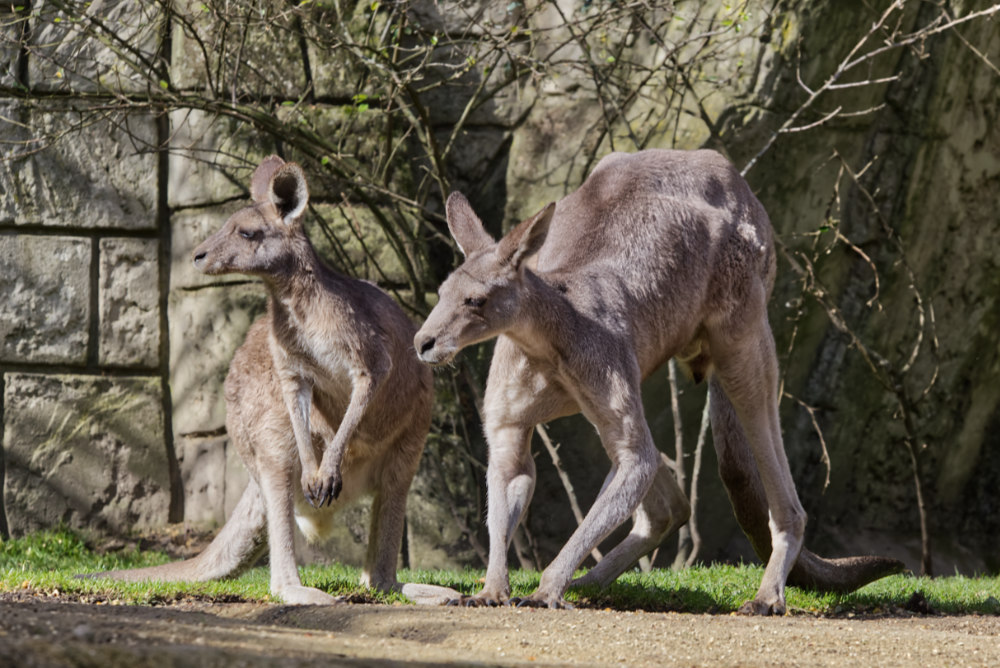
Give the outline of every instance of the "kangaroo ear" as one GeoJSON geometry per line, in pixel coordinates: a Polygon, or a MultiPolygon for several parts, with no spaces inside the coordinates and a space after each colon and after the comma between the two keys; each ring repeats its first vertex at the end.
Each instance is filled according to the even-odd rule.
{"type": "Polygon", "coordinates": [[[550,203],[536,215],[520,223],[498,243],[497,254],[500,265],[511,265],[514,269],[518,269],[523,261],[539,251],[546,240],[550,223],[556,207],[556,203],[550,203]]]}
{"type": "Polygon", "coordinates": [[[284,221],[290,223],[297,219],[304,211],[308,202],[308,190],[304,172],[298,164],[289,163],[281,166],[275,171],[270,181],[268,198],[275,206],[284,221]]]}
{"type": "Polygon", "coordinates": [[[467,257],[474,252],[496,244],[495,240],[487,233],[480,219],[475,213],[467,199],[459,192],[455,191],[448,198],[446,204],[446,213],[449,229],[463,255],[467,257]]]}
{"type": "Polygon", "coordinates": [[[263,160],[254,172],[251,178],[250,194],[253,201],[257,203],[262,203],[268,201],[269,197],[271,180],[277,170],[285,164],[284,160],[276,155],[271,155],[263,160]]]}

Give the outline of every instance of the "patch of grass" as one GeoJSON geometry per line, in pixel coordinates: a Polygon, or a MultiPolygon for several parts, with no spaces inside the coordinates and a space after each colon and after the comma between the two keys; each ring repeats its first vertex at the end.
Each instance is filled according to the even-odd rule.
{"type": "MultiPolygon", "coordinates": [[[[1000,576],[969,578],[962,576],[933,578],[893,575],[882,579],[849,594],[822,593],[794,587],[787,588],[787,602],[790,614],[835,615],[892,615],[931,612],[949,614],[979,614],[1000,615],[1000,576]]],[[[728,613],[737,610],[743,602],[753,597],[763,575],[763,569],[758,566],[720,564],[707,567],[696,567],[678,571],[658,570],[645,574],[635,571],[626,573],[606,590],[580,590],[575,596],[586,604],[617,609],[640,609],[648,611],[678,611],[700,613],[728,613]]]]}
{"type": "Polygon", "coordinates": [[[151,566],[168,562],[170,558],[161,552],[129,550],[101,555],[91,549],[79,535],[64,529],[35,533],[20,539],[0,541],[0,593],[8,594],[21,593],[49,596],[79,598],[87,601],[153,605],[172,602],[186,598],[222,600],[268,600],[268,571],[262,568],[254,569],[235,579],[203,583],[125,583],[102,579],[77,579],[77,575],[120,569],[151,566]]]}
{"type": "MultiPolygon", "coordinates": [[[[77,574],[154,565],[169,561],[167,554],[133,549],[105,555],[90,549],[84,540],[69,530],[55,530],[0,543],[0,594],[68,597],[89,602],[154,605],[189,599],[220,601],[270,601],[268,568],[254,568],[236,578],[203,583],[125,583],[102,579],[76,579],[77,574]]],[[[1000,577],[963,577],[920,578],[896,574],[849,594],[826,594],[790,587],[786,596],[791,614],[850,616],[863,615],[904,615],[926,613],[1000,615],[1000,577]]],[[[627,572],[607,589],[585,588],[567,593],[567,600],[581,607],[719,614],[731,613],[753,596],[763,574],[761,567],[746,565],[714,565],[677,571],[627,572]]],[[[360,570],[353,567],[336,564],[307,566],[300,569],[303,583],[355,602],[405,603],[403,596],[372,591],[358,586],[360,570]]],[[[482,570],[436,571],[405,569],[398,574],[402,581],[443,585],[472,595],[482,587],[482,570]]],[[[539,572],[516,570],[511,573],[512,596],[527,596],[538,586],[539,572]]]]}

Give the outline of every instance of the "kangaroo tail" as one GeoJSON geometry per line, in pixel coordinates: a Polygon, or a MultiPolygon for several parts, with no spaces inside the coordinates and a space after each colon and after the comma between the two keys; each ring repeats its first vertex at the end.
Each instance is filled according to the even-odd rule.
{"type": "Polygon", "coordinates": [[[251,479],[230,518],[205,550],[196,556],[186,560],[150,567],[88,574],[77,576],[84,578],[108,578],[125,581],[203,581],[234,576],[253,565],[266,549],[266,523],[263,499],[258,484],[251,479]]]}
{"type": "MultiPolygon", "coordinates": [[[[709,380],[710,410],[713,439],[718,456],[720,476],[726,488],[737,520],[759,558],[766,564],[771,552],[771,542],[766,494],[751,449],[732,405],[716,379],[709,380]]],[[[850,592],[887,575],[902,572],[905,568],[903,563],[895,559],[873,556],[825,559],[803,548],[788,578],[788,584],[821,591],[850,592]]]]}

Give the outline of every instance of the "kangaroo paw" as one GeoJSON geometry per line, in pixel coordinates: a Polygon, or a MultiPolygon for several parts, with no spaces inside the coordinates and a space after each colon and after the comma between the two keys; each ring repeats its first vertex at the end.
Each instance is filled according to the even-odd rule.
{"type": "Polygon", "coordinates": [[[325,505],[331,505],[338,497],[342,489],[342,481],[339,471],[329,474],[319,471],[311,475],[303,475],[302,482],[304,496],[311,505],[316,508],[321,508],[325,505]]]}

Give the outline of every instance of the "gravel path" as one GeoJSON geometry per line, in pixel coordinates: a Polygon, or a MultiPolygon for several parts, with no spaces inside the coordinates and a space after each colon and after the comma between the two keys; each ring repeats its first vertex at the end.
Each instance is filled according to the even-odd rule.
{"type": "Polygon", "coordinates": [[[264,604],[187,602],[158,608],[58,602],[24,597],[20,600],[0,599],[0,666],[263,666],[429,664],[531,665],[730,666],[1000,666],[1000,617],[964,616],[960,617],[920,616],[855,619],[794,616],[775,618],[578,610],[480,609],[361,605],[303,608],[264,604]]]}

